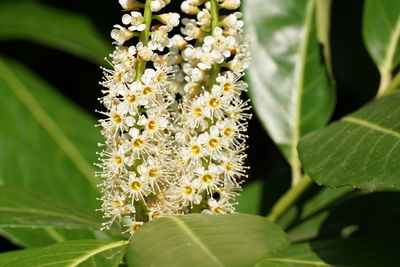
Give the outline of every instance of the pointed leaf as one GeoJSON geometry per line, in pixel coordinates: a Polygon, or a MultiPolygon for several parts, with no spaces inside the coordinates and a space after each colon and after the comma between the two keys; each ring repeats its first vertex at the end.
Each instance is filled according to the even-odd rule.
{"type": "Polygon", "coordinates": [[[302,139],[299,145],[300,158],[304,168],[311,178],[319,184],[331,187],[336,187],[348,185],[366,190],[389,189],[400,189],[400,180],[398,176],[400,172],[400,167],[398,163],[400,156],[400,93],[395,93],[374,101],[357,111],[323,129],[313,132],[302,139]]]}
{"type": "Polygon", "coordinates": [[[227,215],[190,214],[190,215],[161,218],[146,224],[135,234],[127,250],[127,261],[130,266],[193,266],[214,266],[252,266],[261,256],[281,250],[288,245],[288,241],[283,231],[278,227],[263,217],[245,214],[227,215]]]}
{"type": "Polygon", "coordinates": [[[92,240],[76,240],[55,244],[47,247],[22,250],[0,254],[0,264],[4,263],[5,266],[55,266],[72,266],[118,266],[124,255],[127,242],[125,241],[112,242],[108,241],[92,240]]]}
{"type": "Polygon", "coordinates": [[[104,58],[111,50],[111,45],[101,36],[87,17],[80,15],[71,13],[34,2],[5,2],[0,4],[0,40],[11,40],[15,39],[32,41],[52,47],[87,59],[97,64],[104,64],[104,58]]]}
{"type": "MultiPolygon", "coordinates": [[[[324,125],[328,120],[332,112],[334,104],[333,88],[329,85],[326,71],[321,62],[320,53],[318,44],[315,17],[315,0],[253,0],[243,2],[244,16],[247,21],[247,33],[250,37],[251,43],[252,62],[249,69],[250,86],[249,91],[256,113],[274,141],[280,148],[288,160],[292,165],[298,165],[296,146],[301,136],[324,125]]],[[[294,167],[299,169],[299,165],[294,167]]]]}
{"type": "MultiPolygon", "coordinates": [[[[97,143],[102,139],[98,129],[92,126],[96,123],[92,118],[58,94],[55,90],[21,65],[13,61],[0,58],[0,163],[0,184],[28,188],[47,194],[61,200],[68,202],[80,204],[91,209],[95,209],[99,207],[96,190],[93,164],[96,160],[97,143]]],[[[8,236],[13,236],[20,241],[24,242],[23,233],[11,229],[6,230],[8,236]]],[[[26,245],[30,243],[28,239],[26,245]]]]}

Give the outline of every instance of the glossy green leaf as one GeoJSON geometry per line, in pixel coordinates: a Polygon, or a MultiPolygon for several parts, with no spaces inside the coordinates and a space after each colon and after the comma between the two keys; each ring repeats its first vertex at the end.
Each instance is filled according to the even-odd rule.
{"type": "Polygon", "coordinates": [[[386,0],[366,0],[365,2],[363,30],[364,41],[371,56],[378,68],[381,74],[380,95],[388,87],[391,80],[391,73],[400,62],[400,1],[386,0]]]}
{"type": "Polygon", "coordinates": [[[248,71],[250,84],[249,91],[256,113],[274,141],[280,148],[293,167],[299,169],[296,146],[301,136],[324,125],[330,117],[334,104],[334,94],[327,77],[327,73],[321,62],[320,52],[318,44],[315,17],[315,0],[253,0],[244,2],[243,7],[247,30],[251,43],[252,63],[248,71]]]}
{"type": "Polygon", "coordinates": [[[104,58],[111,50],[111,45],[99,33],[91,21],[86,16],[70,13],[59,9],[51,8],[43,4],[32,2],[16,2],[5,2],[0,4],[0,40],[14,40],[14,39],[31,41],[46,45],[87,59],[97,64],[104,64],[104,58]]]}
{"type": "Polygon", "coordinates": [[[400,158],[400,93],[396,93],[374,101],[357,111],[323,129],[313,132],[302,139],[299,145],[300,158],[305,170],[316,183],[332,187],[336,187],[348,185],[366,190],[389,189],[400,189],[400,181],[399,177],[400,169],[398,162],[400,158]]]}
{"type": "MultiPolygon", "coordinates": [[[[97,143],[101,140],[100,132],[93,126],[95,122],[91,117],[61,96],[51,87],[21,65],[13,61],[0,58],[0,162],[0,184],[4,185],[29,188],[49,195],[66,202],[79,204],[94,210],[100,206],[96,199],[99,195],[96,191],[93,164],[96,160],[97,143]]],[[[9,237],[15,233],[17,239],[23,242],[25,238],[19,232],[11,229],[6,231],[9,237]]]]}
{"type": "Polygon", "coordinates": [[[47,247],[15,251],[0,254],[0,266],[55,266],[71,266],[102,266],[106,267],[118,266],[124,255],[127,243],[126,241],[121,241],[115,242],[95,240],[76,240],[55,244],[47,247]]]}
{"type": "Polygon", "coordinates": [[[399,243],[387,243],[371,240],[328,240],[292,245],[286,250],[280,252],[259,262],[255,266],[259,267],[263,266],[268,267],[310,267],[315,266],[368,267],[390,267],[398,265],[398,251],[399,243]]]}
{"type": "Polygon", "coordinates": [[[250,266],[264,255],[273,253],[286,247],[288,243],[285,233],[278,227],[263,217],[245,214],[227,215],[218,215],[192,214],[190,215],[161,218],[146,224],[135,234],[127,250],[127,261],[130,266],[164,266],[168,265],[177,267],[182,266],[199,266],[203,267],[212,266],[250,266]]]}
{"type": "Polygon", "coordinates": [[[35,191],[18,189],[6,186],[0,187],[0,227],[23,228],[34,228],[57,227],[64,228],[89,229],[96,230],[101,227],[101,220],[94,210],[86,209],[82,207],[72,205],[68,203],[63,203],[57,200],[46,196],[35,191]]]}

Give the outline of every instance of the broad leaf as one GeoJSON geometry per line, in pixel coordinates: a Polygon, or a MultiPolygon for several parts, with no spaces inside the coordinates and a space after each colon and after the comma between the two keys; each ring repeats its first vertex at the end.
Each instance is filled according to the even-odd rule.
{"type": "Polygon", "coordinates": [[[245,13],[244,17],[247,21],[247,33],[251,40],[252,63],[249,68],[250,94],[256,113],[274,141],[280,148],[294,169],[299,169],[296,146],[301,136],[324,125],[328,120],[332,112],[334,104],[334,98],[333,89],[329,84],[326,71],[321,62],[319,46],[318,45],[315,18],[315,1],[311,0],[252,0],[244,2],[243,7],[245,13]]]}
{"type": "Polygon", "coordinates": [[[87,59],[97,64],[104,64],[104,58],[111,50],[111,46],[98,32],[90,20],[84,16],[49,7],[40,3],[28,2],[6,2],[0,4],[0,40],[10,40],[14,39],[34,41],[87,59]]]}
{"type": "Polygon", "coordinates": [[[286,236],[280,228],[262,217],[242,214],[238,215],[218,215],[193,214],[189,215],[161,218],[146,224],[135,234],[127,250],[127,261],[130,266],[164,266],[169,265],[177,267],[182,266],[214,266],[249,266],[253,264],[263,255],[270,254],[285,248],[288,244],[286,236]]]}
{"type": "Polygon", "coordinates": [[[398,249],[399,243],[385,243],[373,240],[330,240],[328,241],[319,241],[315,242],[298,244],[290,246],[287,250],[282,251],[270,257],[267,257],[254,266],[260,267],[262,266],[269,267],[301,267],[324,266],[373,267],[377,266],[382,267],[398,266],[398,249]]]}
{"type": "MultiPolygon", "coordinates": [[[[48,85],[24,67],[12,61],[0,58],[0,163],[0,184],[18,187],[26,187],[47,194],[63,201],[80,204],[91,209],[99,208],[94,176],[93,164],[96,160],[95,152],[97,148],[96,143],[101,140],[99,130],[92,126],[96,123],[92,118],[58,94],[48,85]]],[[[10,229],[6,230],[8,236],[15,236],[20,242],[24,243],[22,232],[10,229]]],[[[26,245],[30,245],[28,239],[26,245]]]]}
{"type": "Polygon", "coordinates": [[[25,190],[2,186],[0,189],[0,227],[25,228],[43,228],[52,226],[54,227],[98,230],[101,226],[101,220],[94,210],[87,209],[62,202],[30,190],[25,190]]]}
{"type": "Polygon", "coordinates": [[[380,71],[381,77],[380,93],[387,88],[390,82],[392,72],[400,62],[400,1],[386,0],[366,0],[363,19],[364,19],[363,34],[366,46],[372,58],[380,71]]]}
{"type": "Polygon", "coordinates": [[[348,185],[366,190],[389,189],[400,189],[400,181],[399,177],[400,169],[398,162],[400,158],[400,93],[395,93],[372,102],[359,110],[321,130],[316,131],[303,138],[299,145],[300,158],[305,170],[316,183],[332,187],[336,187],[348,185]]]}
{"type": "Polygon", "coordinates": [[[92,240],[76,240],[55,244],[47,247],[31,249],[21,250],[13,252],[9,252],[0,254],[0,265],[3,266],[73,266],[118,266],[122,260],[126,247],[127,242],[125,241],[112,242],[108,241],[92,240]]]}

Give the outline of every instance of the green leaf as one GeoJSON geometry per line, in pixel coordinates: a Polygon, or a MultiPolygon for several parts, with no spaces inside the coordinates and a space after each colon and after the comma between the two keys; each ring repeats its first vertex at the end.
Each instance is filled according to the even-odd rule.
{"type": "Polygon", "coordinates": [[[237,199],[238,204],[235,210],[239,213],[246,213],[251,214],[260,215],[261,211],[263,192],[263,181],[260,179],[257,180],[252,182],[244,186],[243,191],[237,199]]]}
{"type": "Polygon", "coordinates": [[[328,81],[326,70],[321,63],[320,52],[318,44],[315,17],[315,0],[253,0],[244,2],[243,6],[247,28],[247,33],[250,37],[251,44],[252,62],[249,69],[250,86],[249,91],[256,113],[274,141],[280,148],[298,175],[300,174],[296,147],[301,136],[321,127],[329,120],[334,104],[334,97],[333,90],[328,81]]]}
{"type": "Polygon", "coordinates": [[[398,266],[398,251],[399,243],[385,243],[374,240],[328,240],[292,245],[287,249],[276,254],[271,257],[267,257],[254,266],[276,267],[301,267],[326,266],[373,267],[377,266],[382,267],[398,266]]]}
{"type": "Polygon", "coordinates": [[[108,266],[118,266],[124,255],[127,243],[126,241],[121,241],[115,242],[95,240],[75,240],[56,244],[47,247],[22,250],[0,254],[0,265],[3,266],[59,266],[108,266]]]}
{"type": "Polygon", "coordinates": [[[345,187],[347,188],[336,188],[338,189],[323,188],[309,199],[295,207],[290,208],[278,223],[281,227],[286,228],[289,238],[292,242],[296,242],[308,240],[316,238],[320,233],[322,225],[324,224],[330,215],[330,210],[341,203],[351,195],[353,194],[352,189],[345,187]]]}
{"type": "Polygon", "coordinates": [[[64,203],[34,191],[18,189],[6,186],[0,187],[0,227],[25,228],[43,228],[51,226],[69,229],[73,228],[80,229],[87,229],[98,230],[101,226],[101,220],[94,210],[86,209],[85,208],[64,203]]]}
{"type": "Polygon", "coordinates": [[[381,77],[381,81],[378,94],[383,95],[390,83],[392,72],[400,62],[400,1],[384,0],[366,0],[363,19],[363,35],[366,46],[372,58],[380,71],[381,77]]]}
{"type": "MultiPolygon", "coordinates": [[[[0,228],[0,234],[11,241],[13,243],[21,247],[26,247],[30,248],[47,246],[55,243],[62,242],[67,240],[86,239],[94,239],[95,235],[93,232],[84,230],[66,229],[56,228],[50,227],[46,227],[41,229],[17,228],[0,228]]],[[[108,240],[105,238],[100,238],[103,240],[108,240]]]]}
{"type": "Polygon", "coordinates": [[[323,46],[323,51],[324,59],[331,83],[335,84],[334,76],[333,71],[332,60],[330,40],[331,26],[331,16],[332,0],[316,0],[316,16],[317,22],[316,20],[317,28],[317,36],[319,43],[323,46]]]}
{"type": "Polygon", "coordinates": [[[36,2],[16,2],[5,2],[0,4],[0,40],[12,40],[14,39],[31,41],[46,45],[84,58],[91,61],[96,64],[104,64],[104,58],[111,50],[111,45],[99,33],[91,21],[85,16],[68,12],[50,7],[36,2]]]}
{"type": "Polygon", "coordinates": [[[325,186],[336,187],[349,185],[355,187],[368,190],[387,189],[400,189],[400,181],[399,177],[400,169],[398,162],[400,158],[400,151],[399,147],[400,141],[400,93],[396,93],[374,101],[357,111],[323,129],[313,132],[302,139],[299,145],[300,158],[305,170],[314,181],[325,186]]]}
{"type": "MultiPolygon", "coordinates": [[[[27,188],[44,193],[66,202],[79,204],[94,210],[100,206],[96,199],[98,195],[94,175],[93,163],[96,159],[97,142],[102,140],[99,130],[94,127],[95,121],[87,114],[65,99],[47,84],[21,65],[13,61],[0,58],[0,163],[0,184],[18,187],[27,188]]],[[[23,242],[23,237],[15,230],[17,239],[23,242]]],[[[6,230],[10,236],[14,234],[6,230]]]]}
{"type": "Polygon", "coordinates": [[[200,266],[204,267],[209,266],[249,266],[253,264],[264,255],[273,253],[286,247],[288,243],[285,233],[278,227],[264,218],[259,216],[242,214],[230,215],[217,215],[192,214],[184,216],[168,217],[155,220],[142,226],[134,236],[127,249],[127,261],[130,266],[200,266]]]}

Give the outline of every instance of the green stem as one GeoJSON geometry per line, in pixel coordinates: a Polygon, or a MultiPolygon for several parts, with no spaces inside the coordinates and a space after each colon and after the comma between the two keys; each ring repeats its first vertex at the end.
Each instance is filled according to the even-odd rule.
{"type": "MultiPolygon", "coordinates": [[[[150,6],[151,0],[146,0],[146,2],[144,8],[144,13],[143,18],[144,16],[144,22],[146,26],[145,30],[141,31],[139,37],[139,41],[143,43],[145,47],[148,43],[150,35],[150,30],[152,18],[152,13],[150,9],[150,6]]],[[[143,74],[146,67],[146,61],[144,61],[140,60],[138,55],[137,59],[136,74],[136,80],[139,81],[141,80],[143,74]]]]}
{"type": "Polygon", "coordinates": [[[384,91],[380,96],[386,95],[390,93],[399,88],[400,88],[400,71],[391,81],[388,85],[384,91]]]}
{"type": "MultiPolygon", "coordinates": [[[[210,1],[211,5],[211,34],[214,35],[214,31],[216,27],[217,29],[219,22],[219,6],[217,2],[217,0],[212,0],[210,1]]],[[[220,71],[220,65],[218,64],[214,64],[211,69],[210,72],[210,88],[214,85],[217,77],[220,71]]]]}
{"type": "Polygon", "coordinates": [[[391,81],[391,73],[387,71],[380,71],[381,77],[380,83],[377,95],[376,97],[378,98],[384,96],[386,93],[387,95],[387,89],[391,81]]]}
{"type": "Polygon", "coordinates": [[[273,207],[270,213],[267,217],[267,219],[273,222],[275,222],[285,214],[285,213],[299,198],[309,187],[312,183],[312,181],[307,174],[299,181],[297,185],[289,189],[276,203],[273,207]]]}

